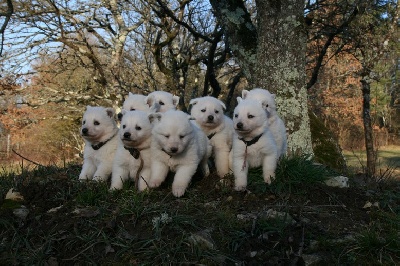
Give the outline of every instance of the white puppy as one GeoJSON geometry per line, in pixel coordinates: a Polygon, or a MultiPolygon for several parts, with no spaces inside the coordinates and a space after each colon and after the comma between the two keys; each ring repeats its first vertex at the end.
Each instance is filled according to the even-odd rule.
{"type": "Polygon", "coordinates": [[[224,115],[225,105],[222,101],[210,96],[192,99],[189,104],[192,105],[191,114],[192,116],[207,136],[213,149],[213,155],[217,172],[220,177],[223,177],[229,173],[230,159],[229,154],[232,148],[232,141],[234,132],[232,119],[224,115]]]}
{"type": "Polygon", "coordinates": [[[168,92],[162,91],[155,91],[151,93],[145,98],[145,101],[150,108],[155,112],[166,112],[166,111],[171,109],[176,110],[177,107],[179,103],[179,96],[174,95],[168,92]]]}
{"type": "Polygon", "coordinates": [[[174,196],[179,197],[183,195],[199,165],[206,177],[209,173],[207,161],[211,153],[211,147],[208,142],[207,136],[195,124],[190,121],[189,115],[181,111],[174,110],[170,110],[164,113],[160,113],[150,114],[150,116],[159,121],[153,127],[153,137],[151,145],[152,158],[151,169],[151,176],[149,184],[150,187],[158,187],[165,179],[170,169],[175,173],[174,180],[172,186],[172,192],[174,196]]]}
{"type": "Polygon", "coordinates": [[[150,108],[150,107],[146,102],[146,98],[148,98],[144,95],[138,94],[134,94],[130,92],[129,92],[128,96],[125,100],[124,102],[120,113],[118,113],[118,120],[121,121],[122,117],[122,112],[123,110],[127,111],[131,111],[138,110],[143,111],[149,113],[155,111],[150,108]]]}
{"type": "Polygon", "coordinates": [[[262,166],[264,181],[269,184],[271,183],[271,178],[275,178],[275,172],[277,164],[278,155],[276,143],[271,133],[268,129],[266,113],[259,101],[248,99],[243,101],[239,96],[238,98],[239,104],[235,107],[233,118],[234,127],[236,134],[233,140],[232,155],[232,159],[233,171],[235,179],[235,190],[241,191],[246,189],[247,181],[248,169],[251,168],[262,166]]]}
{"type": "Polygon", "coordinates": [[[242,99],[252,99],[257,100],[263,104],[263,108],[266,110],[269,123],[269,128],[274,137],[277,144],[278,150],[278,155],[279,157],[286,154],[287,148],[287,143],[286,128],[284,123],[282,119],[278,115],[277,110],[276,112],[275,94],[272,94],[267,90],[259,88],[255,88],[249,91],[247,90],[242,90],[242,99]]]}
{"type": "Polygon", "coordinates": [[[142,111],[127,111],[123,110],[121,123],[119,131],[119,141],[117,150],[114,159],[112,169],[111,189],[121,189],[123,186],[123,182],[130,178],[134,179],[139,191],[145,190],[150,177],[150,168],[151,154],[150,149],[152,125],[146,112],[142,111]]]}
{"type": "Polygon", "coordinates": [[[92,179],[98,181],[107,181],[112,172],[112,163],[117,147],[118,138],[117,137],[118,128],[115,119],[115,111],[113,108],[97,107],[88,106],[83,116],[80,132],[85,142],[84,153],[83,151],[84,160],[81,173],[80,172],[79,180],[92,179]]]}

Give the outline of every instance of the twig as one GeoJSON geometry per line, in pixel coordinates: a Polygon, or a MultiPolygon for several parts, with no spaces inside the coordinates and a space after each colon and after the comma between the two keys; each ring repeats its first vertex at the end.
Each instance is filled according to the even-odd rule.
{"type": "Polygon", "coordinates": [[[29,159],[20,154],[13,149],[12,148],[12,152],[13,152],[17,155],[23,159],[24,159],[38,166],[40,166],[44,167],[44,166],[29,159]]]}

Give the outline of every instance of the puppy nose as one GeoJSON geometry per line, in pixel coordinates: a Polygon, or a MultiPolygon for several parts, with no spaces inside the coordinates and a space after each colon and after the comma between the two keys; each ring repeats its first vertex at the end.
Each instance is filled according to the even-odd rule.
{"type": "Polygon", "coordinates": [[[82,134],[85,135],[88,133],[88,129],[87,128],[83,128],[82,130],[82,134]]]}
{"type": "Polygon", "coordinates": [[[242,129],[243,127],[243,123],[241,122],[237,123],[236,125],[238,129],[242,129]]]}
{"type": "Polygon", "coordinates": [[[179,150],[178,149],[177,147],[173,147],[169,150],[173,153],[175,153],[179,150]]]}
{"type": "Polygon", "coordinates": [[[117,117],[119,121],[121,121],[123,116],[124,115],[120,112],[121,113],[118,113],[117,117]]]}
{"type": "Polygon", "coordinates": [[[129,139],[131,135],[131,133],[127,132],[126,131],[123,135],[123,136],[125,139],[129,139]]]}
{"type": "Polygon", "coordinates": [[[211,115],[209,115],[208,118],[209,121],[213,121],[214,117],[211,115]]]}

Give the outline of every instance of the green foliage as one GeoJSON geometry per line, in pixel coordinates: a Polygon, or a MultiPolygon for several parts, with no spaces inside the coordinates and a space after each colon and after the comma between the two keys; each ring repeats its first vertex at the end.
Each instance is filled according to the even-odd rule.
{"type": "Polygon", "coordinates": [[[337,140],[331,132],[315,114],[309,111],[311,133],[313,144],[313,151],[315,156],[315,160],[330,167],[339,171],[344,171],[346,168],[346,163],[343,155],[337,140]]]}
{"type": "Polygon", "coordinates": [[[262,168],[258,168],[250,169],[248,177],[249,183],[248,188],[256,193],[264,193],[268,191],[271,191],[277,194],[284,193],[301,193],[314,184],[324,182],[329,177],[333,175],[333,171],[320,164],[314,162],[309,155],[295,155],[288,157],[283,157],[279,160],[276,172],[276,177],[269,187],[265,184],[263,178],[259,178],[262,176],[262,168]]]}

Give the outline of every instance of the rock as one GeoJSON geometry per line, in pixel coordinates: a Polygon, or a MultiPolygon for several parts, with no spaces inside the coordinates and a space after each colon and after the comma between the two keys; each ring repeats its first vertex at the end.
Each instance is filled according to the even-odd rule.
{"type": "Polygon", "coordinates": [[[62,204],[61,206],[60,206],[53,208],[50,209],[46,212],[49,213],[54,213],[61,209],[63,206],[62,204]]]}
{"type": "Polygon", "coordinates": [[[375,207],[379,208],[379,202],[376,202],[372,203],[368,201],[367,201],[363,207],[365,209],[373,207],[375,207]]]}
{"type": "Polygon", "coordinates": [[[309,254],[311,255],[305,254],[304,255],[303,253],[302,258],[304,262],[304,265],[308,266],[321,265],[319,264],[323,261],[322,260],[321,256],[314,254],[309,254]]]}
{"type": "Polygon", "coordinates": [[[17,208],[13,210],[13,213],[14,215],[22,220],[25,220],[29,213],[29,211],[26,207],[22,205],[20,208],[17,208]]]}
{"type": "Polygon", "coordinates": [[[325,184],[332,187],[346,188],[349,187],[349,181],[348,177],[342,176],[335,176],[337,177],[332,177],[325,181],[325,184]]]}
{"type": "Polygon", "coordinates": [[[83,217],[89,218],[94,217],[100,214],[100,210],[96,207],[88,207],[84,208],[76,208],[72,213],[77,215],[83,217]]]}
{"type": "Polygon", "coordinates": [[[295,224],[296,222],[292,217],[290,214],[283,212],[279,212],[275,210],[271,209],[268,209],[262,217],[263,218],[269,220],[274,219],[278,219],[285,223],[290,224],[295,224]]]}
{"type": "Polygon", "coordinates": [[[204,247],[208,249],[214,249],[214,244],[209,233],[210,233],[210,230],[204,230],[196,233],[192,233],[190,237],[189,236],[189,241],[193,244],[199,246],[204,247]]]}
{"type": "Polygon", "coordinates": [[[7,199],[17,201],[23,201],[24,199],[22,195],[18,192],[14,191],[14,188],[11,188],[7,193],[5,199],[7,199]]]}

